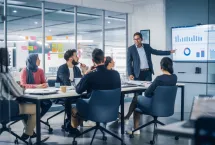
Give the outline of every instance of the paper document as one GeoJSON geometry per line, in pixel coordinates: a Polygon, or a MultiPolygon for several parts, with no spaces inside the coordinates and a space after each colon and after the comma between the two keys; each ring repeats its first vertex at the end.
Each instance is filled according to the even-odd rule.
{"type": "Polygon", "coordinates": [[[147,81],[135,81],[131,80],[133,81],[130,80],[125,83],[132,84],[140,86],[148,86],[152,83],[151,82],[147,81]]]}

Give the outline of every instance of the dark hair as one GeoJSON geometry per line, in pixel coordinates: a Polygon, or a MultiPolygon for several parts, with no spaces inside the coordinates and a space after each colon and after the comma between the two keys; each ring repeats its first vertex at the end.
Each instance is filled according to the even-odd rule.
{"type": "Polygon", "coordinates": [[[69,49],[71,50],[67,50],[64,55],[64,59],[67,61],[68,61],[70,57],[74,55],[74,53],[77,53],[76,49],[69,49]]]}
{"type": "Polygon", "coordinates": [[[8,57],[8,52],[7,48],[0,48],[0,72],[3,73],[4,71],[3,66],[7,67],[6,68],[6,72],[8,72],[8,66],[9,60],[8,59],[9,55],[8,57]]]}
{"type": "Polygon", "coordinates": [[[110,62],[111,64],[112,59],[109,55],[108,57],[107,55],[105,63],[105,67],[107,67],[110,62]]]}
{"type": "Polygon", "coordinates": [[[164,57],[164,59],[163,57],[160,63],[162,69],[169,72],[171,74],[173,74],[173,64],[172,60],[168,57],[164,57]]]}
{"type": "Polygon", "coordinates": [[[104,61],[104,53],[101,49],[95,48],[92,53],[92,57],[93,61],[97,64],[103,63],[104,61]]]}
{"type": "Polygon", "coordinates": [[[139,32],[135,32],[137,33],[134,33],[133,37],[135,37],[137,34],[142,40],[142,34],[139,32]]]}

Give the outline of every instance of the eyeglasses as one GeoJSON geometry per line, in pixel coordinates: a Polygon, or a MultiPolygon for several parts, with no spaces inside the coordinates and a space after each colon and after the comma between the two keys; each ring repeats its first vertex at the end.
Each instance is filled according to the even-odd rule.
{"type": "Polygon", "coordinates": [[[141,38],[136,38],[138,39],[132,39],[135,41],[141,40],[141,38]]]}

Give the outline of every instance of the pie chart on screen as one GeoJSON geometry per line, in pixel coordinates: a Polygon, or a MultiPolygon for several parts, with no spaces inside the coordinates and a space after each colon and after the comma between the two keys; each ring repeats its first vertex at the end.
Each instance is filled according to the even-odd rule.
{"type": "Polygon", "coordinates": [[[189,49],[188,47],[184,49],[184,54],[185,56],[189,56],[191,53],[190,47],[189,49]]]}

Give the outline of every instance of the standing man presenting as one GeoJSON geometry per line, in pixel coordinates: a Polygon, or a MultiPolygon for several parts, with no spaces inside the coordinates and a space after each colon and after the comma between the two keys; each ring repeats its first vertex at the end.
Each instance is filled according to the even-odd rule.
{"type": "Polygon", "coordinates": [[[151,47],[149,44],[143,44],[142,41],[142,34],[138,32],[136,32],[133,37],[134,41],[135,44],[131,46],[128,48],[127,63],[127,67],[128,75],[130,80],[151,81],[152,81],[152,74],[154,74],[153,66],[151,58],[151,54],[158,55],[170,55],[171,53],[175,53],[176,50],[166,51],[157,50],[152,48],[151,47]]]}

